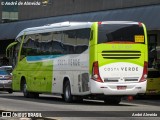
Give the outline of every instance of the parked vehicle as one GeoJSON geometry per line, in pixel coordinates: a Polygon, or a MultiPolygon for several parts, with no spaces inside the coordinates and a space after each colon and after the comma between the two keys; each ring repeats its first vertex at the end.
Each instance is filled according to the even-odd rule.
{"type": "Polygon", "coordinates": [[[4,69],[10,73],[12,73],[13,68],[11,67],[13,66],[1,66],[0,69],[4,69]]]}
{"type": "Polygon", "coordinates": [[[149,68],[148,71],[147,86],[146,95],[160,95],[160,73],[157,69],[151,68],[149,68]]]}
{"type": "Polygon", "coordinates": [[[2,68],[0,68],[0,90],[3,91],[9,91],[7,92],[12,93],[13,92],[12,89],[12,75],[6,70],[2,68]]]}
{"type": "Polygon", "coordinates": [[[149,65],[148,71],[147,86],[146,95],[160,95],[160,46],[156,46],[152,48],[149,52],[149,65]]]}

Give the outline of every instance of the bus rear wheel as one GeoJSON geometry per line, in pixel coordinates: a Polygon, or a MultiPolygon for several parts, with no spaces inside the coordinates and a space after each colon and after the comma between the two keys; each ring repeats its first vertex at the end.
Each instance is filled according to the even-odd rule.
{"type": "Polygon", "coordinates": [[[105,104],[112,105],[118,105],[121,101],[121,96],[105,96],[104,101],[105,104]]]}
{"type": "Polygon", "coordinates": [[[71,93],[71,91],[70,82],[68,81],[66,81],[64,85],[64,92],[63,90],[64,95],[63,95],[65,102],[71,103],[73,101],[73,97],[71,93]]]}

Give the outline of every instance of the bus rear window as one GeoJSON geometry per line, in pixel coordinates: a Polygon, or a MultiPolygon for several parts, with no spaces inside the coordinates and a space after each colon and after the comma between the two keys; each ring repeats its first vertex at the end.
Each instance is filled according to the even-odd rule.
{"type": "Polygon", "coordinates": [[[100,26],[99,24],[98,33],[98,44],[105,43],[113,42],[117,43],[116,42],[120,43],[125,42],[140,43],[144,44],[145,43],[144,32],[143,27],[138,25],[137,23],[137,25],[133,24],[101,24],[100,26]]]}

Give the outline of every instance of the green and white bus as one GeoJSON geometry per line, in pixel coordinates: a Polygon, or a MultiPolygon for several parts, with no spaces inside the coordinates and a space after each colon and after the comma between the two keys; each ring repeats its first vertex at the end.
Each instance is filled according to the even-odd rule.
{"type": "Polygon", "coordinates": [[[61,94],[66,102],[71,102],[74,100],[81,100],[84,98],[90,98],[103,99],[107,103],[111,103],[118,104],[123,96],[142,94],[146,92],[146,84],[147,72],[148,58],[147,37],[146,28],[143,23],[128,21],[106,21],[102,22],[65,22],[52,24],[44,26],[28,28],[20,32],[17,37],[15,42],[8,46],[7,52],[12,54],[10,56],[14,67],[13,74],[13,81],[12,85],[14,91],[23,91],[25,97],[36,97],[43,93],[61,94]]]}

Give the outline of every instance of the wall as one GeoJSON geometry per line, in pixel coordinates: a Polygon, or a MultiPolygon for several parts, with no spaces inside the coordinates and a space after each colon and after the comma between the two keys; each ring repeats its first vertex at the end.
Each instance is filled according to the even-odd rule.
{"type": "MultiPolygon", "coordinates": [[[[122,0],[50,0],[51,2],[52,3],[45,6],[44,5],[34,6],[27,6],[23,5],[19,6],[19,18],[20,20],[31,19],[46,17],[55,16],[65,15],[72,14],[88,12],[105,10],[112,9],[125,8],[129,7],[133,7],[145,5],[160,4],[160,0],[122,0]]],[[[28,1],[33,2],[33,0],[20,0],[23,2],[28,1]]],[[[42,0],[38,0],[36,1],[42,2],[42,0]]]]}
{"type": "MultiPolygon", "coordinates": [[[[36,19],[45,17],[58,16],[71,14],[82,13],[88,12],[105,10],[112,9],[124,8],[131,7],[141,6],[145,5],[160,4],[160,0],[121,0],[49,0],[51,4],[45,5],[47,6],[42,5],[42,4],[38,6],[28,5],[20,5],[18,6],[19,16],[19,20],[36,19]]],[[[23,3],[27,1],[29,2],[33,2],[33,0],[16,0],[18,1],[22,1],[23,3]]],[[[0,22],[2,17],[2,12],[0,12],[0,22]]],[[[41,3],[42,3],[43,0],[35,0],[41,3]]],[[[2,11],[2,6],[0,5],[0,11],[2,11]]],[[[0,0],[0,4],[2,2],[2,0],[0,0]]],[[[13,0],[9,0],[7,1],[11,1],[13,0]]]]}

